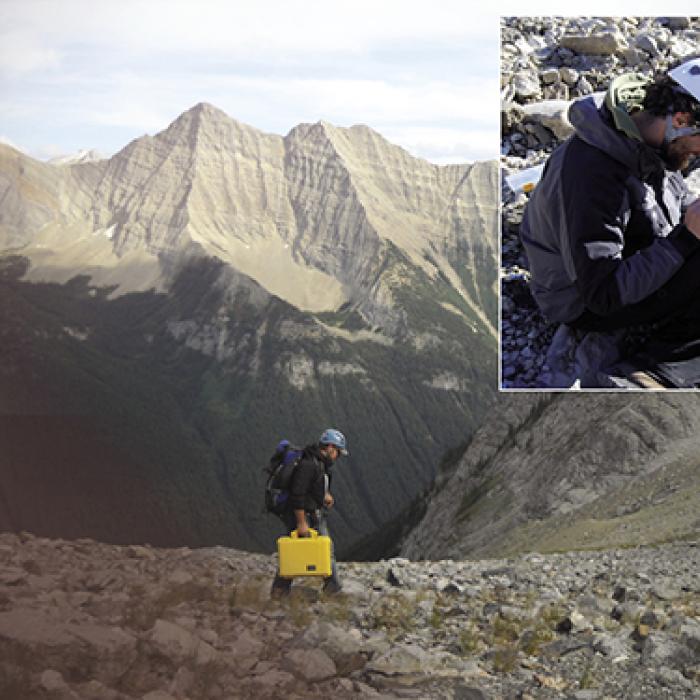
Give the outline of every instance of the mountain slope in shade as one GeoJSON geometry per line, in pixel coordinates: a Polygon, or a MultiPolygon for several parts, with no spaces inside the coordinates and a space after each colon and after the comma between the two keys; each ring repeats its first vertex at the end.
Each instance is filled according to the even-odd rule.
{"type": "Polygon", "coordinates": [[[0,282],[0,317],[3,345],[0,379],[0,440],[5,467],[0,474],[0,527],[74,536],[94,533],[115,542],[147,541],[164,545],[225,543],[268,550],[278,529],[277,521],[261,514],[263,467],[275,442],[283,437],[311,442],[326,424],[339,424],[348,434],[353,455],[336,468],[337,509],[333,522],[341,554],[368,537],[374,552],[389,544],[377,541],[376,532],[401,514],[429,484],[441,454],[481,421],[494,368],[492,348],[474,344],[472,330],[434,301],[427,316],[442,323],[445,337],[471,352],[448,363],[439,344],[417,352],[413,344],[384,342],[324,324],[269,295],[253,283],[235,282],[233,272],[219,261],[195,260],[182,268],[168,294],[136,293],[108,299],[109,289],[96,288],[80,277],[65,285],[20,282],[24,261],[6,260],[0,282]],[[30,434],[38,436],[30,451],[23,447],[30,434]],[[59,437],[65,425],[77,442],[59,437]]]}
{"type": "Polygon", "coordinates": [[[697,432],[700,425],[700,401],[694,393],[671,397],[661,394],[624,396],[611,394],[549,395],[504,396],[469,444],[462,458],[439,476],[423,520],[404,542],[403,554],[412,557],[504,556],[523,551],[550,551],[649,544],[697,537],[700,533],[700,479],[697,432]]]}

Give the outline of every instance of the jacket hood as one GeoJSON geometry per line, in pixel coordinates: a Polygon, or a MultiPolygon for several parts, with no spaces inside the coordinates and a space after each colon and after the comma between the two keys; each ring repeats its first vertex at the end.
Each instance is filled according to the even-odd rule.
{"type": "Polygon", "coordinates": [[[605,105],[606,95],[602,93],[597,93],[592,96],[575,101],[570,107],[568,116],[577,136],[587,143],[603,151],[624,165],[639,177],[645,179],[654,172],[663,171],[663,162],[658,152],[643,141],[634,123],[627,113],[623,105],[613,105],[613,112],[605,105]]]}

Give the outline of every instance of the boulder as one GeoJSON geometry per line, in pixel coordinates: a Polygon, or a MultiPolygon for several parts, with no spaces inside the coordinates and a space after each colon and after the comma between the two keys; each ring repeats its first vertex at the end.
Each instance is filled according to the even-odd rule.
{"type": "Polygon", "coordinates": [[[213,647],[186,629],[171,622],[159,619],[155,623],[149,634],[149,642],[165,656],[170,657],[174,660],[180,662],[190,659],[194,660],[197,664],[204,664],[218,659],[218,653],[213,647]]]}
{"type": "Polygon", "coordinates": [[[537,74],[530,71],[518,71],[513,77],[512,85],[515,91],[515,95],[522,100],[533,98],[538,98],[541,94],[541,89],[537,74]]]}
{"type": "Polygon", "coordinates": [[[566,35],[561,38],[559,42],[559,46],[583,55],[613,55],[625,48],[626,43],[623,37],[619,33],[602,32],[597,34],[585,35],[566,35]]]}
{"type": "Polygon", "coordinates": [[[0,614],[0,657],[18,653],[30,660],[32,667],[38,672],[49,667],[68,676],[78,678],[94,678],[109,684],[121,676],[125,667],[130,666],[137,656],[137,639],[121,628],[101,625],[89,620],[67,622],[52,617],[44,610],[17,608],[0,614]]]}
{"type": "Polygon", "coordinates": [[[523,106],[523,119],[531,121],[540,124],[548,129],[555,135],[558,140],[563,141],[573,133],[573,128],[568,119],[568,110],[571,103],[561,100],[545,100],[527,104],[523,106]]]}
{"type": "Polygon", "coordinates": [[[314,682],[323,680],[335,676],[337,671],[335,664],[325,651],[321,649],[294,649],[285,655],[285,665],[286,669],[307,681],[314,682]]]}

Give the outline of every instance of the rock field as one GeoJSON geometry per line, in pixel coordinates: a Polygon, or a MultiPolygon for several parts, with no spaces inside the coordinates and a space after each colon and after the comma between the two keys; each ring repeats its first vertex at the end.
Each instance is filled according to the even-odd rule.
{"type": "MultiPolygon", "coordinates": [[[[527,262],[523,257],[518,232],[527,195],[514,193],[505,183],[505,178],[544,162],[555,147],[572,133],[565,115],[570,101],[606,89],[612,77],[628,72],[639,72],[651,75],[668,68],[674,61],[697,52],[700,38],[700,19],[684,17],[662,18],[537,18],[514,17],[501,19],[501,112],[502,222],[501,307],[502,387],[507,388],[539,388],[556,384],[546,360],[546,353],[556,330],[538,311],[529,293],[527,262]]],[[[697,172],[691,178],[691,186],[700,194],[697,172]]]]}
{"type": "Polygon", "coordinates": [[[488,698],[663,699],[700,698],[700,543],[688,542],[658,547],[550,555],[530,554],[507,560],[412,562],[401,558],[372,563],[340,563],[345,592],[324,597],[315,581],[296,582],[290,597],[279,601],[268,597],[275,558],[221,548],[192,550],[109,545],[89,540],[52,540],[23,533],[0,535],[0,696],[4,699],[175,700],[221,698],[488,698]]]}

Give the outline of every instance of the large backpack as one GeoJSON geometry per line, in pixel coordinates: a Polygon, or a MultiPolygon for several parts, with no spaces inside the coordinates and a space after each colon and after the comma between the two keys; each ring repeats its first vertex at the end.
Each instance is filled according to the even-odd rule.
{"type": "Polygon", "coordinates": [[[294,472],[303,455],[303,449],[292,446],[288,440],[282,440],[278,445],[265,470],[268,475],[265,490],[265,506],[266,510],[279,516],[284,514],[288,510],[289,490],[294,472]]]}

